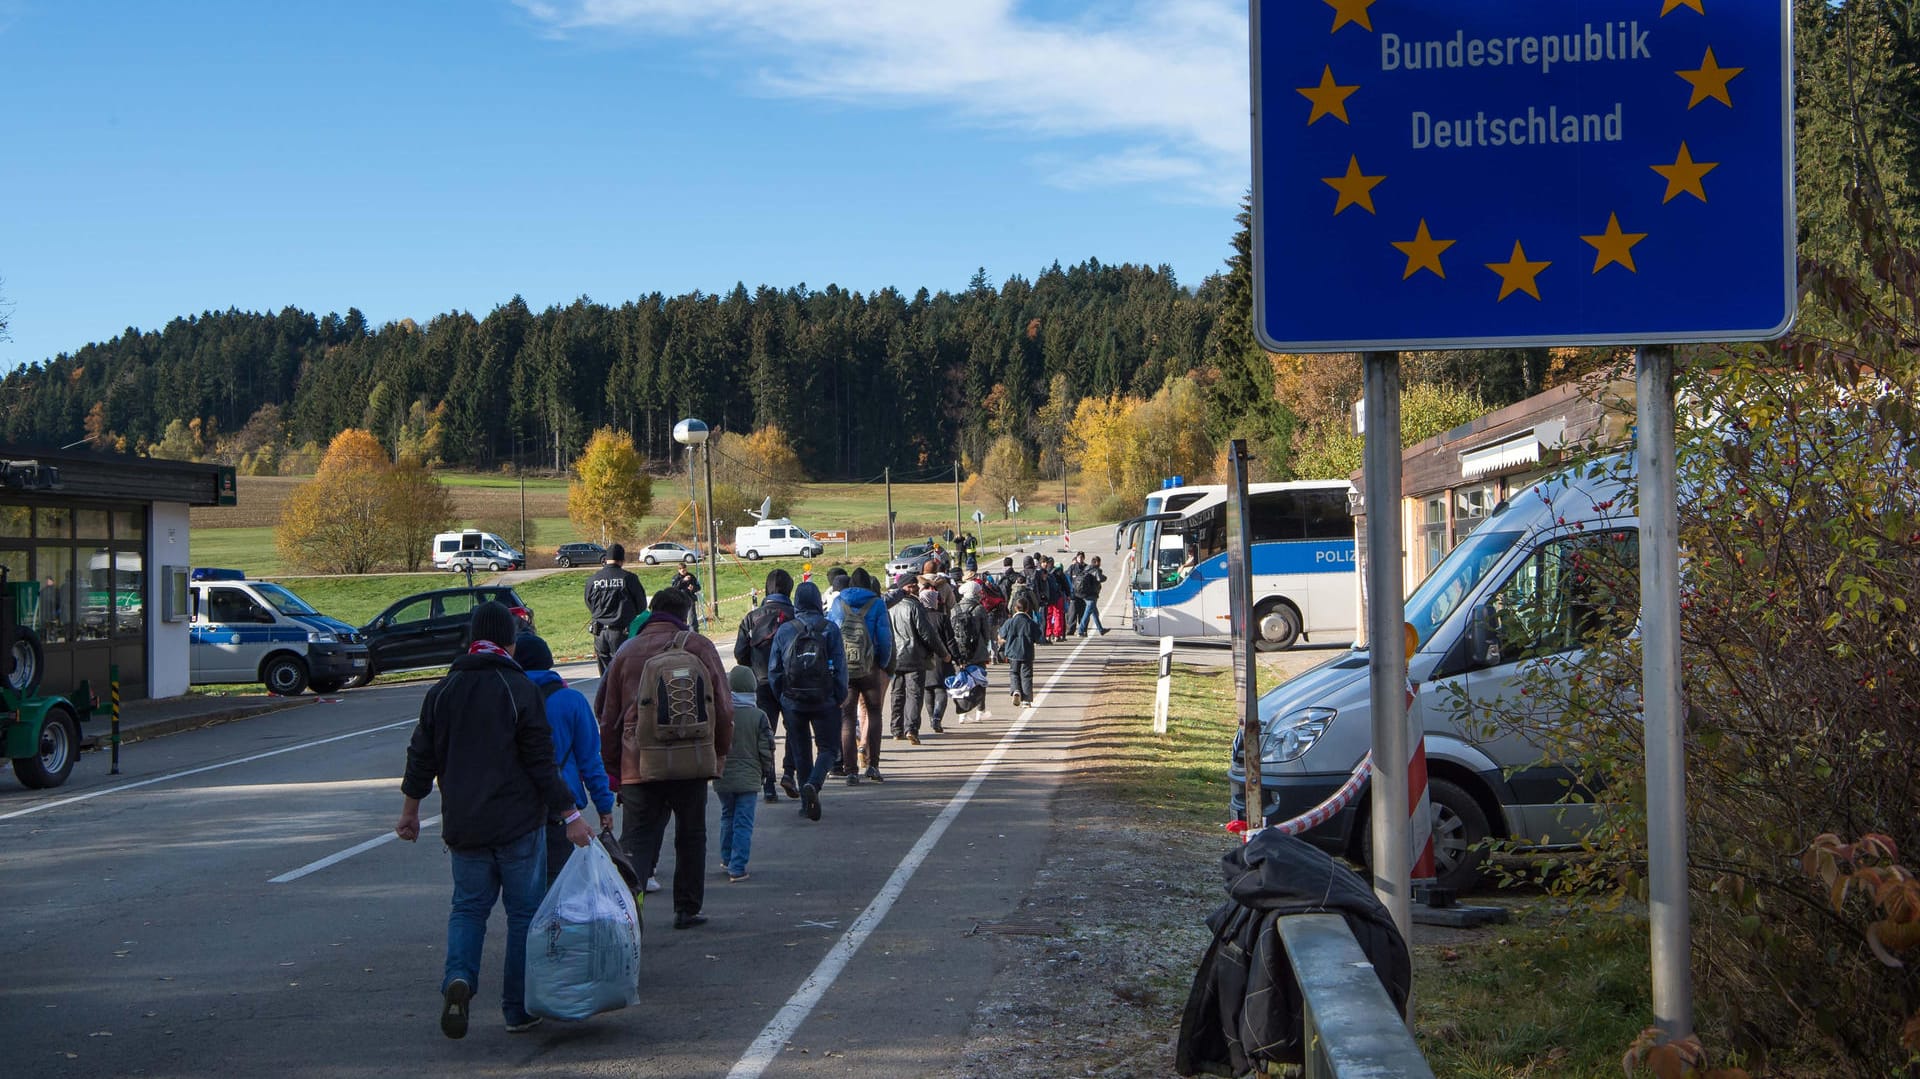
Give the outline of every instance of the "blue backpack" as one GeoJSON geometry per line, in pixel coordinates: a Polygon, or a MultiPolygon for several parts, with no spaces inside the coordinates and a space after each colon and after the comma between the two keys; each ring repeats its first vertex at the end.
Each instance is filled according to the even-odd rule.
{"type": "Polygon", "coordinates": [[[782,696],[799,707],[816,708],[833,704],[837,683],[835,657],[823,622],[810,619],[795,619],[796,632],[789,641],[783,654],[782,696]]]}

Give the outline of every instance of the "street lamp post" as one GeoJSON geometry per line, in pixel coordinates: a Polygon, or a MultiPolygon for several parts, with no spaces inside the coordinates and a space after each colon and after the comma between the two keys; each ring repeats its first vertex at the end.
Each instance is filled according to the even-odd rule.
{"type": "Polygon", "coordinates": [[[674,426],[673,436],[677,442],[690,447],[704,447],[707,524],[707,555],[709,574],[708,590],[709,594],[708,617],[717,621],[717,536],[714,526],[714,509],[712,492],[710,431],[704,421],[688,417],[674,426]]]}

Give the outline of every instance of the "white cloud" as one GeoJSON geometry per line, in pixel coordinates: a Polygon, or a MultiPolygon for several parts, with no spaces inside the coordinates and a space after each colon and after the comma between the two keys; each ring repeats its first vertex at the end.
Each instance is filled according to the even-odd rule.
{"type": "Polygon", "coordinates": [[[559,34],[620,32],[638,36],[715,39],[762,53],[766,66],[754,77],[765,92],[873,105],[913,104],[943,108],[968,121],[1012,129],[1043,139],[1094,137],[1123,140],[1124,149],[1051,171],[1051,179],[1071,187],[1114,182],[1158,184],[1184,197],[1232,205],[1249,182],[1247,16],[1244,0],[1137,0],[1091,4],[1081,16],[1045,18],[1025,13],[1015,0],[527,0],[514,1],[536,21],[559,34]]]}

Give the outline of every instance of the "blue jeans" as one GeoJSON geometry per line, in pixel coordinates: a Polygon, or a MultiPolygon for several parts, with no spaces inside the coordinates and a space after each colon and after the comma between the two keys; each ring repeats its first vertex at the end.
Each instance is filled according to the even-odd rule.
{"type": "Polygon", "coordinates": [[[738,876],[744,873],[749,859],[756,814],[757,796],[754,792],[734,793],[720,791],[720,856],[730,875],[738,876]]]}
{"type": "Polygon", "coordinates": [[[838,703],[816,710],[798,710],[798,715],[789,715],[789,745],[794,751],[802,783],[811,783],[817,791],[823,788],[826,778],[839,758],[841,746],[842,714],[838,703]]]}
{"type": "Polygon", "coordinates": [[[503,1012],[509,1025],[523,1022],[529,1017],[525,1009],[525,954],[529,924],[546,892],[545,827],[535,827],[519,839],[494,848],[450,849],[454,890],[448,925],[448,943],[442,990],[456,978],[465,980],[476,992],[487,921],[497,897],[503,896],[508,923],[502,997],[503,1012]]]}
{"type": "Polygon", "coordinates": [[[1097,600],[1086,600],[1077,627],[1077,633],[1085,637],[1089,620],[1104,634],[1107,630],[1099,616],[1097,600]]]}

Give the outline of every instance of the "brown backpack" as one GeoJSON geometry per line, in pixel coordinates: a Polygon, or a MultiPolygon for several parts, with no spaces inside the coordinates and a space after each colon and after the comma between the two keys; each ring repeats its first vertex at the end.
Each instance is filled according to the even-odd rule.
{"type": "Polygon", "coordinates": [[[718,763],[713,743],[717,693],[704,662],[684,647],[691,632],[681,631],[668,647],[642,664],[633,700],[633,720],[623,726],[623,738],[640,751],[655,750],[659,778],[699,778],[712,776],[718,763]]]}

